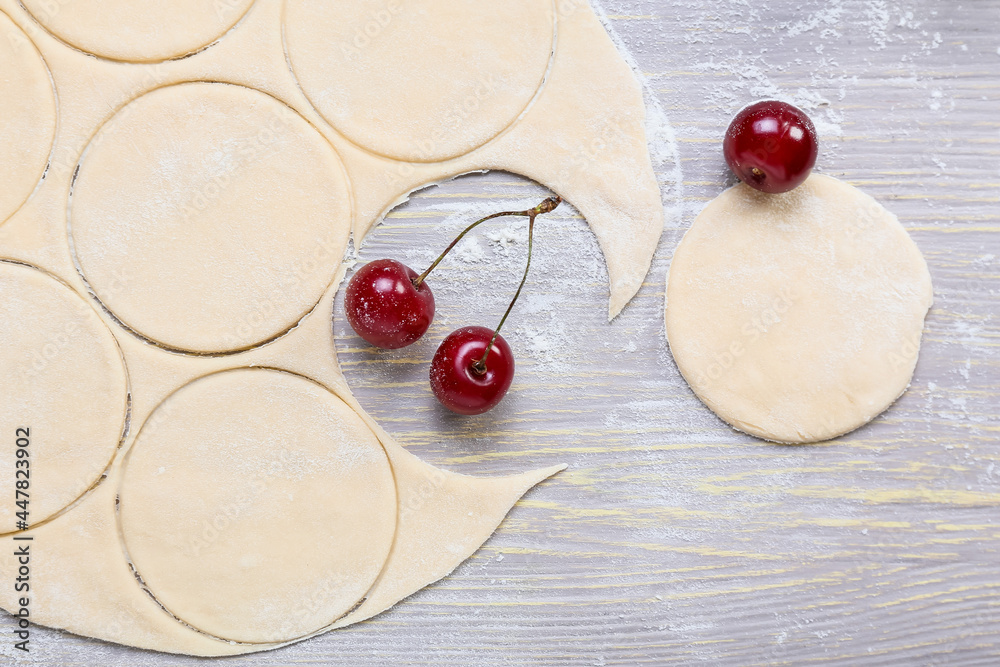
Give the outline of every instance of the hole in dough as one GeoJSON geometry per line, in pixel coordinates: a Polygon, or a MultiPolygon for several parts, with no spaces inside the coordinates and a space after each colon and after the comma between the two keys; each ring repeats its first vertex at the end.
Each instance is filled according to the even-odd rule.
{"type": "MultiPolygon", "coordinates": [[[[379,424],[398,417],[400,396],[414,399],[412,418],[425,420],[461,450],[471,427],[469,419],[456,419],[427,392],[427,364],[399,362],[406,359],[430,359],[443,338],[460,322],[471,321],[495,327],[521,279],[527,250],[527,218],[507,217],[486,222],[464,237],[427,279],[437,298],[438,315],[427,334],[407,349],[371,354],[370,347],[353,331],[344,315],[343,298],[350,272],[340,287],[333,318],[337,356],[354,395],[379,424]]],[[[515,351],[519,388],[481,419],[477,428],[501,429],[516,422],[522,410],[543,400],[557,388],[565,366],[582,367],[608,351],[595,343],[588,333],[607,324],[606,312],[591,306],[606,297],[607,269],[597,239],[571,201],[564,201],[557,210],[540,218],[535,231],[535,247],[527,285],[502,333],[515,351]]],[[[477,219],[500,211],[527,209],[554,193],[524,177],[504,171],[461,175],[421,189],[387,214],[388,224],[374,227],[358,250],[356,268],[381,257],[393,257],[417,271],[423,271],[464,228],[477,219]],[[462,195],[471,191],[482,193],[474,204],[462,195]]],[[[421,456],[439,454],[436,442],[426,452],[411,441],[407,448],[421,456]]],[[[491,443],[491,450],[503,451],[504,443],[491,443]]],[[[477,466],[471,464],[462,471],[475,475],[477,466]]],[[[560,414],[546,417],[560,424],[560,414]]],[[[574,422],[570,417],[565,424],[570,429],[574,422]]]]}
{"type": "Polygon", "coordinates": [[[341,260],[350,232],[351,203],[342,166],[332,147],[307,121],[276,99],[246,87],[218,83],[187,83],[154,90],[125,106],[103,126],[84,153],[72,191],[70,218],[71,238],[79,270],[100,302],[129,329],[159,346],[192,353],[226,353],[265,343],[289,330],[317,304],[341,260]]]}
{"type": "Polygon", "coordinates": [[[498,0],[485,13],[479,0],[435,0],[417,3],[406,0],[378,0],[334,4],[325,0],[286,0],[284,12],[284,33],[289,64],[303,91],[321,115],[350,141],[377,154],[411,162],[441,161],[465,154],[494,138],[517,119],[540,88],[553,52],[553,12],[550,3],[533,0],[498,0]]]}
{"type": "Polygon", "coordinates": [[[0,11],[0,110],[0,120],[3,128],[0,137],[0,224],[6,220],[21,207],[41,179],[47,166],[54,139],[56,123],[56,103],[52,82],[47,68],[34,45],[19,27],[4,13],[0,11]]]}
{"type": "Polygon", "coordinates": [[[14,450],[16,429],[28,428],[30,460],[30,524],[39,524],[71,504],[96,483],[117,449],[125,429],[129,384],[116,340],[87,301],[65,285],[37,268],[0,260],[0,301],[5,311],[0,323],[0,364],[3,380],[3,399],[0,403],[0,429],[10,440],[0,461],[0,474],[10,482],[9,502],[0,504],[0,534],[16,530],[14,486],[17,462],[14,450]]]}
{"type": "Polygon", "coordinates": [[[358,603],[373,584],[387,559],[396,527],[396,494],[391,466],[377,438],[352,408],[325,388],[303,377],[269,369],[237,369],[199,378],[168,397],[147,420],[128,455],[120,491],[119,521],[126,551],[138,573],[155,598],[179,620],[220,639],[254,643],[292,640],[331,624],[358,603]]]}
{"type": "Polygon", "coordinates": [[[932,302],[930,275],[922,255],[893,214],[856,188],[828,176],[813,175],[802,185],[785,195],[762,194],[741,183],[710,202],[691,226],[673,256],[667,288],[666,331],[677,366],[700,399],[735,428],[768,440],[791,443],[826,440],[859,427],[883,411],[907,388],[915,366],[924,318],[932,302]]]}
{"type": "Polygon", "coordinates": [[[129,0],[20,0],[25,8],[48,30],[65,43],[84,52],[111,59],[140,62],[160,61],[183,56],[199,51],[217,40],[240,21],[252,5],[254,0],[173,0],[156,2],[129,0]]]}

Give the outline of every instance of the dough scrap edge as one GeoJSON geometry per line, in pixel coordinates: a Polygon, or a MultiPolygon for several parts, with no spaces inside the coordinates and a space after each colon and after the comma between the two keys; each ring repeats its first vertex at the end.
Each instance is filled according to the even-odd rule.
{"type": "MultiPolygon", "coordinates": [[[[567,466],[556,466],[505,477],[474,477],[442,470],[421,461],[393,441],[341,387],[328,388],[362,416],[383,445],[393,468],[399,505],[396,537],[382,572],[362,602],[342,618],[310,634],[280,643],[242,644],[220,640],[193,629],[172,617],[138,582],[124,554],[118,534],[115,505],[122,467],[120,457],[101,484],[69,511],[30,531],[6,536],[0,564],[0,579],[15,581],[18,565],[14,550],[28,544],[39,557],[31,562],[31,623],[118,644],[167,653],[212,657],[252,653],[280,648],[370,618],[453,571],[490,537],[516,502],[531,488],[567,466]],[[439,549],[443,539],[452,541],[452,549],[439,549]],[[16,541],[14,537],[32,537],[32,541],[16,541]]],[[[0,606],[13,615],[20,606],[13,585],[0,592],[0,606]]]]}
{"type": "Polygon", "coordinates": [[[358,411],[383,443],[396,477],[399,508],[396,536],[386,564],[364,602],[331,627],[338,628],[371,618],[449,574],[483,545],[496,530],[519,499],[537,484],[565,469],[567,465],[558,465],[505,477],[480,477],[451,472],[426,463],[397,444],[364,411],[358,411]],[[421,534],[435,536],[430,544],[421,534]],[[442,543],[450,544],[447,550],[439,548],[442,543]]]}
{"type": "Polygon", "coordinates": [[[649,270],[654,252],[665,227],[663,205],[647,144],[645,107],[639,82],[586,0],[580,0],[557,12],[557,37],[552,65],[537,96],[517,121],[483,146],[455,159],[436,163],[406,163],[372,155],[339,138],[336,142],[356,193],[353,237],[357,247],[392,208],[406,201],[412,192],[470,172],[496,170],[522,175],[550,188],[578,209],[597,238],[608,269],[609,285],[609,321],[615,319],[638,291],[649,270]]]}
{"type": "MultiPolygon", "coordinates": [[[[797,440],[784,440],[772,437],[764,430],[739,419],[730,419],[723,416],[724,411],[716,407],[715,402],[704,397],[694,390],[694,378],[688,376],[681,364],[677,362],[671,350],[671,357],[692,394],[709,409],[722,422],[735,431],[769,443],[792,446],[822,443],[836,439],[853,432],[872,422],[892,407],[910,388],[923,343],[923,329],[915,344],[915,350],[909,372],[909,379],[903,388],[876,411],[863,421],[823,436],[812,436],[808,434],[797,440]]],[[[855,187],[860,195],[890,214],[893,228],[901,233],[909,247],[922,264],[927,287],[923,320],[926,321],[934,302],[933,285],[925,257],[896,216],[871,195],[855,187]]],[[[667,269],[664,287],[664,338],[671,349],[669,321],[669,287],[674,264],[672,259],[667,269]]],[[[703,211],[722,196],[743,185],[742,181],[737,182],[721,192],[704,206],[684,233],[674,250],[675,255],[703,211]]],[[[817,178],[851,186],[847,182],[825,174],[814,172],[809,178],[817,178]]]]}

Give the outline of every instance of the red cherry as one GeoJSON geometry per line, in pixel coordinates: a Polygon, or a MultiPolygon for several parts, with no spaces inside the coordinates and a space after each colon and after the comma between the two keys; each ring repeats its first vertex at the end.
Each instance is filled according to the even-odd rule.
{"type": "Polygon", "coordinates": [[[425,281],[415,288],[414,283],[418,276],[415,271],[395,260],[382,259],[367,263],[353,274],[345,293],[345,311],[352,328],[368,343],[383,349],[397,349],[412,344],[426,332],[434,317],[435,305],[433,294],[425,281]]]}
{"type": "Polygon", "coordinates": [[[510,347],[501,336],[497,335],[486,361],[484,372],[479,372],[477,368],[495,331],[479,326],[471,326],[456,330],[443,340],[433,359],[430,370],[430,385],[437,399],[448,409],[459,414],[472,415],[484,413],[497,405],[510,387],[514,374],[514,360],[510,347]]]}
{"type": "Polygon", "coordinates": [[[726,133],[723,145],[725,160],[734,173],[746,184],[764,192],[779,193],[790,191],[807,178],[817,159],[817,140],[815,127],[807,115],[795,106],[779,101],[765,100],[744,108],[735,116],[726,133]]]}

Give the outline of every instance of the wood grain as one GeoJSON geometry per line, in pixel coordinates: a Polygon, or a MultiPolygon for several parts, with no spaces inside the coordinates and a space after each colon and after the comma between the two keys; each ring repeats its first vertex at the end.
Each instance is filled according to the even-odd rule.
{"type": "MultiPolygon", "coordinates": [[[[684,180],[679,219],[670,223],[642,291],[613,324],[606,323],[606,274],[592,234],[569,206],[537,225],[536,266],[508,328],[519,366],[511,395],[495,413],[469,420],[443,413],[426,384],[427,364],[440,338],[462,324],[495,324],[518,280],[525,245],[514,222],[499,222],[432,275],[439,313],[431,333],[412,349],[376,355],[337,320],[338,352],[358,399],[386,429],[427,462],[470,474],[505,473],[564,462],[571,468],[529,493],[489,542],[454,574],[372,620],[277,652],[225,660],[226,665],[620,665],[705,663],[716,665],[1000,665],[1000,107],[1000,0],[975,0],[960,7],[931,0],[809,0],[793,3],[622,0],[605,4],[609,23],[625,42],[674,126],[684,180]],[[898,215],[928,259],[936,295],[912,387],[889,411],[864,428],[832,442],[808,446],[774,446],[731,431],[696,399],[676,371],[662,332],[664,278],[673,249],[696,212],[729,182],[719,145],[728,119],[744,103],[779,92],[807,106],[823,130],[819,169],[865,189],[898,215]]],[[[471,175],[418,193],[373,232],[358,258],[396,257],[421,268],[478,211],[520,206],[546,196],[544,189],[512,174],[471,175]]],[[[151,654],[37,629],[37,665],[178,665],[202,662],[151,654]]]]}

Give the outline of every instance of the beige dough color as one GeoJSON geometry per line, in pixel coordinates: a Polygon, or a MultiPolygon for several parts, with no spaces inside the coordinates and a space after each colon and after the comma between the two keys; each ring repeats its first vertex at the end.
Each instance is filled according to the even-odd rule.
{"type": "Polygon", "coordinates": [[[3,305],[0,330],[0,428],[5,437],[0,464],[0,475],[10,481],[9,502],[0,504],[0,533],[10,533],[16,529],[15,480],[30,479],[28,498],[29,524],[38,524],[68,506],[96,483],[115,453],[125,427],[128,386],[121,355],[111,333],[87,301],[64,284],[39,269],[0,260],[0,301],[3,305]],[[27,436],[30,461],[27,470],[17,462],[15,437],[27,436]],[[28,433],[15,433],[24,428],[28,433]]]}
{"type": "Polygon", "coordinates": [[[709,203],[692,225],[675,252],[667,281],[666,334],[679,369],[699,398],[734,428],[771,441],[798,443],[826,440],[860,427],[887,408],[907,388],[916,363],[924,317],[932,302],[931,280],[923,257],[896,218],[876,201],[850,185],[826,176],[814,175],[790,193],[770,196],[739,183],[709,203]]]}
{"type": "Polygon", "coordinates": [[[56,104],[49,73],[36,48],[19,27],[4,13],[0,10],[0,129],[0,224],[7,220],[26,200],[41,179],[50,155],[56,126],[56,104]]]}
{"type": "Polygon", "coordinates": [[[478,0],[436,0],[418,3],[405,0],[370,0],[340,4],[325,0],[286,0],[284,22],[286,46],[291,67],[306,96],[329,123],[353,142],[375,153],[400,160],[420,162],[443,160],[464,154],[496,136],[516,119],[539,89],[551,56],[553,32],[551,5],[537,0],[497,0],[484,13],[478,0]]]}
{"type": "Polygon", "coordinates": [[[22,0],[23,4],[39,23],[67,44],[84,52],[111,59],[138,62],[157,61],[180,57],[202,49],[218,39],[241,19],[255,0],[145,0],[22,0]]]}
{"type": "MultiPolygon", "coordinates": [[[[0,232],[0,362],[18,369],[61,327],[76,325],[55,374],[0,388],[3,429],[28,419],[35,449],[31,539],[42,551],[31,562],[31,623],[133,647],[187,655],[222,656],[269,650],[369,619],[452,572],[486,542],[527,490],[564,468],[550,460],[537,470],[496,477],[485,463],[473,477],[431,466],[398,445],[357,404],[337,363],[332,323],[348,238],[357,243],[415,189],[472,171],[498,169],[533,178],[574,205],[591,226],[608,262],[609,316],[615,317],[641,286],[663,227],[663,203],[649,155],[642,88],[588,4],[525,0],[356,3],[293,0],[180,0],[152,3],[124,0],[0,0],[0,10],[32,40],[12,53],[0,39],[0,64],[16,72],[0,84],[0,113],[16,101],[13,130],[0,136],[0,151],[27,146],[31,160],[15,158],[0,203],[11,211],[0,232]]],[[[0,581],[17,578],[16,535],[0,533],[0,581]]],[[[21,603],[13,586],[0,586],[0,607],[16,613],[21,603]]]]}
{"type": "Polygon", "coordinates": [[[379,440],[348,405],[322,386],[296,375],[271,370],[241,369],[206,376],[180,389],[152,413],[129,452],[121,485],[119,514],[125,546],[138,574],[158,601],[179,619],[211,635],[238,642],[278,642],[292,640],[331,624],[361,600],[385,565],[396,529],[396,491],[391,467],[379,440]]]}
{"type": "Polygon", "coordinates": [[[317,302],[336,271],[350,234],[350,197],[340,162],[331,146],[309,123],[276,99],[246,87],[216,83],[187,83],[155,90],[130,103],[102,128],[85,152],[74,184],[70,220],[73,245],[82,274],[98,298],[121,322],[140,335],[164,347],[193,352],[229,352],[266,341],[288,330],[317,302]]]}

